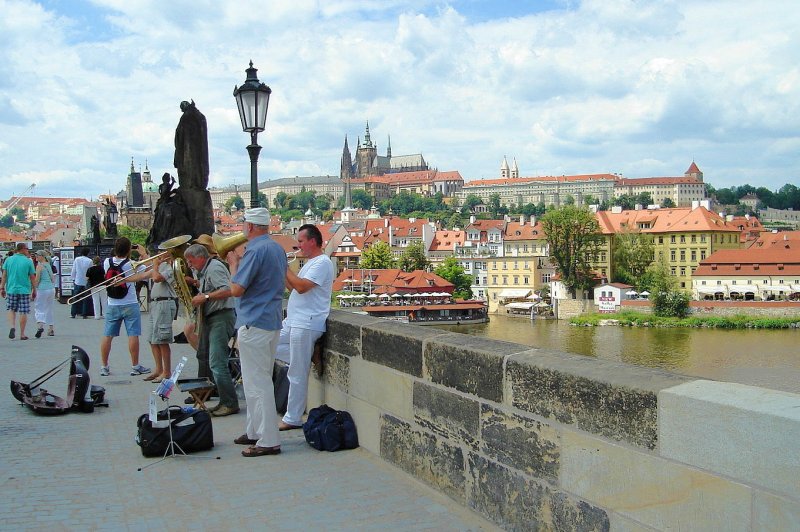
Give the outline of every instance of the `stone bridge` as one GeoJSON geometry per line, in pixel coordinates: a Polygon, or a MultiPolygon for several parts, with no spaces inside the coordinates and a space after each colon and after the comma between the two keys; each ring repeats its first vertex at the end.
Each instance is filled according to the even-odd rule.
{"type": "Polygon", "coordinates": [[[325,345],[326,369],[322,380],[311,379],[309,404],[325,403],[353,413],[362,447],[504,528],[522,530],[799,530],[800,518],[800,395],[736,384],[701,380],[646,368],[385,321],[342,311],[332,311],[325,345]]]}

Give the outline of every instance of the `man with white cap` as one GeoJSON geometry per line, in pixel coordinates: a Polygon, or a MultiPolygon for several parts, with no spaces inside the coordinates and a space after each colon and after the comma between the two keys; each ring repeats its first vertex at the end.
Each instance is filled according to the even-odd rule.
{"type": "Polygon", "coordinates": [[[236,326],[238,333],[238,343],[247,408],[246,432],[233,442],[250,446],[241,453],[246,457],[252,457],[277,454],[281,452],[280,446],[277,415],[272,380],[274,357],[279,338],[283,313],[282,302],[287,266],[286,256],[282,247],[268,236],[270,215],[267,208],[252,208],[245,211],[244,222],[244,233],[248,240],[245,254],[240,258],[236,252],[229,253],[227,257],[232,273],[231,294],[239,299],[236,326]]]}

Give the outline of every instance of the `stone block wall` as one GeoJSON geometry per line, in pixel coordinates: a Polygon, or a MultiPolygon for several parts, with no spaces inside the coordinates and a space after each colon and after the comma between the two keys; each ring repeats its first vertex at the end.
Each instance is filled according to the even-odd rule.
{"type": "Polygon", "coordinates": [[[322,380],[311,379],[309,405],[325,403],[353,414],[363,447],[504,528],[514,530],[800,530],[800,396],[741,385],[693,379],[656,370],[382,320],[340,311],[331,311],[325,348],[326,368],[322,380]]]}

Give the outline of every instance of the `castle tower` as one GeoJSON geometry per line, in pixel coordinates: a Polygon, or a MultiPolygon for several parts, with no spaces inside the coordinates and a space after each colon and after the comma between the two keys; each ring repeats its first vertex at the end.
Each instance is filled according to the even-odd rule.
{"type": "Polygon", "coordinates": [[[514,178],[519,178],[519,170],[516,158],[514,158],[513,161],[513,165],[511,171],[511,177],[514,178]]]}
{"type": "Polygon", "coordinates": [[[503,161],[500,168],[500,177],[501,179],[505,179],[510,177],[510,171],[506,156],[504,156],[503,161]]]}
{"type": "Polygon", "coordinates": [[[685,173],[685,177],[691,177],[696,179],[700,182],[703,182],[703,172],[699,168],[693,160],[690,166],[685,173]]]}
{"type": "Polygon", "coordinates": [[[368,121],[367,121],[364,141],[359,143],[356,154],[356,164],[357,168],[355,177],[364,177],[372,175],[374,164],[377,157],[377,148],[371,141],[368,121]]]}

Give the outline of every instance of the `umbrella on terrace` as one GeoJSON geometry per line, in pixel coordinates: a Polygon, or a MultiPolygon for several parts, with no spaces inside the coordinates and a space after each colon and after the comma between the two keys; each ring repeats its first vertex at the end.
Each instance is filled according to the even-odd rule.
{"type": "Polygon", "coordinates": [[[646,297],[650,295],[650,293],[649,292],[645,290],[646,291],[641,292],[639,295],[646,297]]]}

